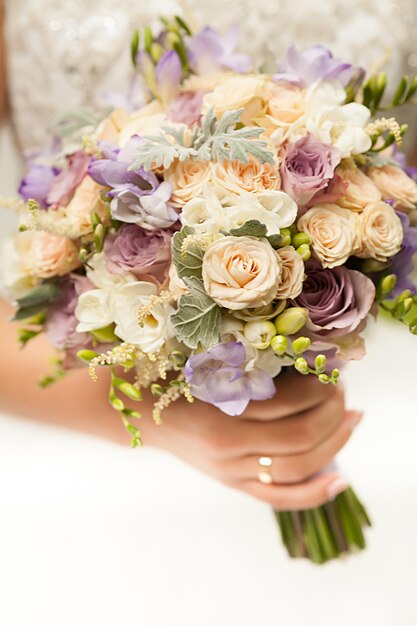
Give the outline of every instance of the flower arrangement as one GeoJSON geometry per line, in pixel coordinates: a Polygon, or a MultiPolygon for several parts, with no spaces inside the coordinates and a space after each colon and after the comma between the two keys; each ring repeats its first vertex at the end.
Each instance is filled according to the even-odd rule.
{"type": "MultiPolygon", "coordinates": [[[[319,45],[300,53],[294,46],[273,74],[253,70],[250,58],[235,51],[235,31],[223,37],[209,27],[196,34],[177,16],[154,34],[149,28],[136,32],[132,42],[134,78],[122,105],[100,115],[78,114],[55,126],[53,144],[31,159],[29,170],[20,186],[20,232],[8,241],[2,255],[6,289],[16,304],[16,320],[25,323],[19,334],[22,346],[42,332],[59,351],[58,370],[40,382],[45,387],[71,369],[86,363],[93,380],[102,366],[112,370],[109,398],[136,446],[141,444],[137,410],[128,407],[127,399],[139,402],[142,390],[150,388],[155,397],[154,418],[159,424],[163,409],[180,397],[211,403],[229,415],[241,415],[249,402],[272,398],[276,391],[274,379],[288,369],[316,377],[324,384],[337,384],[342,363],[365,355],[362,332],[379,305],[417,334],[416,291],[410,280],[413,254],[417,251],[416,211],[417,185],[397,150],[407,127],[377,113],[411,101],[417,90],[417,80],[402,79],[390,101],[386,102],[386,74],[366,76],[363,70],[341,62],[319,45]],[[134,382],[121,372],[134,372],[134,382]]],[[[320,563],[365,545],[363,527],[369,524],[366,512],[350,488],[322,508],[297,513],[275,512],[290,556],[305,556],[320,563]]]]}

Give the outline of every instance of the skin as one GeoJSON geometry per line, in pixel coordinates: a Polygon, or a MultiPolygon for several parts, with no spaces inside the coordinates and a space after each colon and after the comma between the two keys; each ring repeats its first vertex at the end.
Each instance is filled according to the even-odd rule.
{"type": "MultiPolygon", "coordinates": [[[[241,417],[229,417],[212,406],[196,401],[192,405],[181,399],[163,413],[163,426],[155,426],[151,416],[153,398],[145,392],[140,408],[142,415],[139,426],[145,444],[160,448],[181,458],[194,467],[228,485],[241,490],[280,509],[297,509],[318,506],[344,489],[347,485],[336,472],[310,478],[330,463],[347,441],[362,415],[356,411],[346,411],[342,389],[324,386],[311,377],[288,376],[277,382],[277,395],[273,400],[251,403],[241,417]],[[271,455],[273,484],[265,485],[258,481],[258,458],[271,455]]],[[[44,338],[33,339],[23,352],[18,349],[15,327],[8,322],[13,312],[8,304],[0,302],[0,344],[7,359],[0,359],[0,409],[28,418],[96,435],[123,445],[129,445],[129,439],[117,415],[107,404],[108,372],[101,369],[97,384],[91,381],[85,368],[70,373],[67,377],[45,390],[40,390],[35,382],[48,371],[48,358],[55,354],[44,338]]],[[[4,43],[2,37],[4,6],[0,0],[0,119],[6,115],[7,103],[4,43]]]]}

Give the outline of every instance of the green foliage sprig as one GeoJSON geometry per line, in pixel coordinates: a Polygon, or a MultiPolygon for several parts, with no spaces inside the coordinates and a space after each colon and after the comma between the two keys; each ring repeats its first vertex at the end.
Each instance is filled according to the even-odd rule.
{"type": "Polygon", "coordinates": [[[377,111],[387,111],[410,102],[417,91],[417,75],[410,79],[407,75],[403,76],[398,83],[393,96],[389,102],[383,104],[383,99],[386,91],[387,83],[387,77],[386,72],[381,72],[370,77],[363,86],[362,104],[369,108],[373,116],[377,111]]]}
{"type": "Polygon", "coordinates": [[[399,296],[389,299],[397,281],[397,277],[393,274],[383,277],[380,281],[377,288],[377,301],[381,309],[389,314],[395,319],[407,326],[412,334],[417,335],[417,294],[412,294],[410,290],[403,291],[399,296]]]}

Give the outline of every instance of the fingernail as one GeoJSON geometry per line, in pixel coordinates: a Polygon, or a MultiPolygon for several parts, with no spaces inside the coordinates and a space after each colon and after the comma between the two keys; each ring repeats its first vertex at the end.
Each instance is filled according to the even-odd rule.
{"type": "Polygon", "coordinates": [[[336,496],[346,490],[349,486],[348,481],[344,477],[340,476],[333,481],[328,485],[327,491],[329,500],[333,500],[336,496]]]}
{"type": "Polygon", "coordinates": [[[363,411],[349,411],[345,422],[348,428],[349,428],[353,431],[356,427],[361,421],[364,415],[363,411]]]}

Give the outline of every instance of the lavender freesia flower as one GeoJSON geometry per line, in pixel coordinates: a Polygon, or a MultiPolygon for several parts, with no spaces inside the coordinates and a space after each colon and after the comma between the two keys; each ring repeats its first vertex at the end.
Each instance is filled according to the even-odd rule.
{"type": "Polygon", "coordinates": [[[75,316],[75,309],[81,294],[94,288],[91,282],[85,277],[74,274],[70,274],[62,281],[62,285],[60,297],[49,306],[46,327],[46,334],[50,343],[58,349],[87,348],[92,346],[92,336],[88,333],[80,333],[75,330],[78,322],[75,316]]]}
{"type": "Polygon", "coordinates": [[[33,164],[28,172],[21,182],[19,188],[19,193],[24,200],[34,199],[41,207],[45,209],[49,207],[48,197],[51,187],[53,181],[60,171],[59,169],[45,165],[37,164],[33,164]]]}
{"type": "Polygon", "coordinates": [[[412,293],[416,293],[417,289],[415,283],[411,280],[410,276],[414,268],[413,256],[417,253],[417,228],[410,225],[410,221],[408,215],[398,210],[397,214],[402,223],[404,234],[401,250],[397,255],[393,257],[389,272],[397,275],[397,283],[391,295],[394,299],[404,291],[409,289],[412,293]]]}
{"type": "Polygon", "coordinates": [[[305,206],[317,193],[325,188],[333,177],[336,166],[340,163],[341,157],[339,150],[331,145],[321,143],[315,140],[310,134],[287,146],[282,156],[281,173],[283,189],[301,206],[305,206]]]}
{"type": "Polygon", "coordinates": [[[88,169],[88,173],[97,183],[111,188],[107,195],[112,198],[110,209],[113,217],[123,222],[137,225],[149,230],[168,228],[179,218],[176,212],[168,203],[172,192],[172,186],[167,182],[160,183],[157,177],[151,172],[145,172],[142,168],[138,170],[129,169],[131,164],[134,160],[137,147],[142,140],[139,136],[133,136],[121,151],[106,144],[105,149],[107,158],[92,160],[88,169]]]}
{"type": "Polygon", "coordinates": [[[245,72],[249,71],[251,65],[251,61],[248,55],[236,53],[235,50],[238,40],[238,26],[234,26],[223,36],[211,27],[205,27],[198,33],[192,37],[188,38],[186,42],[189,63],[192,70],[198,74],[207,74],[216,72],[223,69],[230,69],[237,72],[245,72]]]}
{"type": "Polygon", "coordinates": [[[182,76],[182,65],[178,54],[173,50],[168,50],[160,59],[157,64],[155,72],[156,83],[159,96],[164,103],[168,103],[178,94],[180,87],[182,76]]]}
{"type": "Polygon", "coordinates": [[[160,282],[162,282],[168,269],[171,253],[171,234],[167,231],[161,230],[147,231],[133,224],[124,224],[116,234],[111,234],[107,236],[104,247],[108,269],[114,273],[122,273],[129,272],[142,279],[144,275],[154,277],[160,282]]]}
{"type": "Polygon", "coordinates": [[[301,52],[293,45],[288,50],[285,58],[278,68],[278,73],[274,76],[274,80],[290,82],[303,86],[307,86],[318,80],[329,80],[336,79],[340,81],[345,85],[356,75],[360,75],[364,74],[363,70],[341,61],[334,58],[332,52],[323,46],[319,45],[314,45],[301,52]]]}
{"type": "Polygon", "coordinates": [[[344,266],[337,267],[332,269],[325,269],[316,261],[310,261],[306,267],[307,278],[304,284],[302,293],[296,300],[297,305],[307,309],[309,316],[307,327],[318,337],[330,339],[347,335],[358,329],[369,313],[373,304],[375,296],[375,288],[373,282],[366,276],[360,272],[348,269],[344,266]]]}
{"type": "Polygon", "coordinates": [[[276,390],[272,377],[264,370],[257,368],[250,371],[244,371],[247,359],[244,345],[240,342],[230,342],[216,345],[206,352],[196,354],[188,359],[184,370],[186,380],[190,387],[192,394],[197,398],[205,402],[210,403],[229,415],[239,415],[244,411],[251,400],[265,400],[274,396],[276,390]]]}

